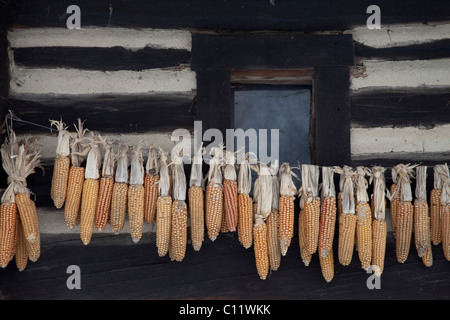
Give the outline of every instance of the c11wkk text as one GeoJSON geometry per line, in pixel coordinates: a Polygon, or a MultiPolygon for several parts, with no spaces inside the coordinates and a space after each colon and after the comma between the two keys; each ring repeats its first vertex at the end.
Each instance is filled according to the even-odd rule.
{"type": "Polygon", "coordinates": [[[209,318],[211,316],[215,314],[234,315],[270,315],[270,305],[225,305],[220,309],[213,307],[191,306],[188,305],[180,307],[179,314],[182,315],[203,315],[209,318]]]}

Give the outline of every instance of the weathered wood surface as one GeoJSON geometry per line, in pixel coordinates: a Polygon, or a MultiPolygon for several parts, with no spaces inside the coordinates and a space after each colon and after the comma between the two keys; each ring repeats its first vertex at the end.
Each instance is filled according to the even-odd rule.
{"type": "MultiPolygon", "coordinates": [[[[321,300],[330,299],[342,300],[353,299],[412,299],[416,300],[437,299],[449,299],[450,279],[448,275],[449,262],[445,260],[440,247],[433,247],[434,265],[427,269],[418,257],[413,244],[407,262],[399,265],[395,257],[395,245],[389,233],[385,269],[381,279],[381,290],[369,290],[366,285],[369,275],[360,266],[356,250],[351,264],[347,267],[340,266],[335,255],[335,278],[327,284],[322,277],[317,255],[313,256],[310,266],[306,268],[300,261],[297,237],[294,237],[288,252],[282,259],[280,268],[264,281],[260,280],[256,271],[253,249],[246,250],[239,244],[236,234],[221,234],[215,242],[205,240],[200,251],[195,253],[189,244],[183,262],[171,262],[168,257],[158,258],[153,235],[146,234],[138,244],[133,245],[129,235],[94,235],[88,247],[82,244],[78,234],[62,236],[42,236],[42,257],[35,263],[29,263],[24,272],[19,272],[13,263],[0,272],[0,288],[3,299],[17,300],[32,299],[83,299],[256,299],[260,300],[315,299],[321,300]],[[68,265],[78,265],[81,271],[81,290],[67,290],[66,281],[69,276],[66,272],[68,265]]],[[[177,312],[172,309],[165,312],[177,312]]]]}
{"type": "MultiPolygon", "coordinates": [[[[69,124],[76,123],[77,118],[87,119],[86,126],[92,130],[97,131],[119,133],[136,133],[169,128],[191,128],[196,114],[194,99],[196,93],[192,93],[174,93],[147,95],[136,94],[132,95],[52,95],[48,94],[38,95],[17,95],[9,100],[8,108],[15,111],[16,116],[22,119],[43,125],[49,125],[49,118],[56,119],[62,118],[65,123],[69,124]]],[[[17,132],[26,133],[36,131],[36,127],[26,124],[16,123],[17,132]]],[[[40,133],[44,129],[38,129],[40,133]]]]}
{"type": "Polygon", "coordinates": [[[132,50],[119,47],[106,48],[86,47],[32,47],[30,48],[19,48],[14,50],[14,60],[15,64],[26,67],[63,68],[72,68],[86,70],[102,70],[107,71],[128,70],[139,71],[144,69],[161,68],[173,68],[190,63],[190,54],[189,50],[144,48],[139,50],[132,50]]]}
{"type": "MultiPolygon", "coordinates": [[[[132,1],[120,0],[112,2],[113,10],[111,17],[109,3],[98,0],[79,0],[76,4],[80,7],[82,14],[82,28],[87,26],[143,28],[180,28],[238,30],[277,30],[304,31],[308,32],[320,30],[346,30],[355,25],[365,25],[367,18],[371,15],[366,13],[367,9],[373,2],[366,0],[354,0],[343,2],[324,0],[309,2],[291,0],[287,1],[275,1],[275,5],[270,5],[269,1],[252,0],[240,1],[211,0],[206,2],[201,0],[176,0],[168,2],[164,0],[147,1],[141,0],[132,1]]],[[[376,3],[381,8],[382,18],[382,24],[421,22],[449,21],[450,11],[446,0],[432,0],[428,1],[414,0],[401,1],[381,0],[376,3]]],[[[23,0],[11,2],[11,6],[15,9],[11,18],[12,23],[32,27],[57,27],[66,28],[67,8],[73,2],[61,0],[23,0]]]]}
{"type": "Polygon", "coordinates": [[[352,35],[325,36],[288,33],[269,33],[265,34],[244,34],[222,35],[192,34],[192,56],[191,65],[192,70],[218,69],[222,70],[227,69],[278,69],[309,68],[317,66],[349,66],[354,65],[352,35]]]}
{"type": "Polygon", "coordinates": [[[351,119],[354,124],[365,127],[381,127],[386,126],[401,127],[416,126],[433,127],[440,124],[446,124],[450,123],[450,91],[446,88],[429,88],[427,89],[411,90],[399,89],[383,89],[371,90],[351,95],[351,119]]]}

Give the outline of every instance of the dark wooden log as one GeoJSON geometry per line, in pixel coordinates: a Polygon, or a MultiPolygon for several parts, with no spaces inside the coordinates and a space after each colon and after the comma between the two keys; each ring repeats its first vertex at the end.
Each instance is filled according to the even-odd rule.
{"type": "Polygon", "coordinates": [[[425,90],[421,89],[405,90],[380,89],[362,92],[351,96],[351,102],[352,122],[359,126],[370,127],[390,126],[397,127],[422,126],[431,128],[437,125],[450,123],[450,93],[448,89],[429,88],[425,90]]]}
{"type": "Polygon", "coordinates": [[[450,39],[446,39],[442,40],[438,40],[427,43],[418,44],[414,44],[406,46],[398,46],[386,48],[378,48],[370,47],[355,41],[355,56],[359,58],[383,60],[395,61],[402,60],[421,60],[445,58],[449,58],[450,46],[450,39]]]}
{"type": "Polygon", "coordinates": [[[320,67],[315,69],[314,91],[315,127],[315,146],[316,164],[326,166],[342,165],[350,163],[350,111],[349,88],[349,67],[320,67]]]}
{"type": "Polygon", "coordinates": [[[352,39],[351,35],[327,36],[305,35],[290,33],[269,34],[247,34],[223,35],[193,34],[192,43],[192,69],[197,70],[214,69],[262,69],[269,68],[278,69],[309,68],[317,66],[347,66],[354,65],[352,39]]]}
{"type": "MultiPolygon", "coordinates": [[[[361,267],[356,251],[350,265],[345,267],[340,265],[335,254],[335,277],[330,283],[326,283],[321,274],[318,256],[314,255],[309,267],[305,267],[299,259],[298,238],[294,237],[287,255],[283,257],[278,271],[272,272],[266,280],[260,280],[257,274],[253,250],[246,250],[238,243],[237,234],[221,234],[213,243],[206,238],[200,251],[194,253],[192,246],[188,244],[185,259],[180,263],[170,261],[169,257],[158,257],[154,234],[145,234],[138,244],[133,244],[128,233],[115,236],[103,234],[94,234],[88,247],[82,244],[78,232],[67,235],[41,235],[42,253],[38,262],[30,263],[23,272],[19,272],[12,261],[2,272],[0,286],[3,299],[16,300],[69,300],[76,299],[141,300],[156,299],[155,305],[148,301],[153,311],[164,311],[167,316],[174,317],[178,316],[179,308],[172,305],[165,310],[164,299],[190,299],[182,301],[172,301],[178,305],[201,303],[195,299],[221,300],[236,299],[251,299],[258,300],[257,304],[273,304],[263,300],[325,300],[360,299],[364,300],[383,299],[449,299],[448,289],[450,282],[448,275],[448,264],[443,255],[441,247],[433,247],[434,265],[429,268],[424,267],[412,244],[409,256],[404,264],[398,264],[395,255],[395,243],[391,233],[388,234],[386,250],[385,268],[380,280],[381,289],[368,289],[367,284],[372,273],[366,273],[361,267]],[[81,290],[69,290],[65,284],[69,276],[66,269],[71,265],[79,266],[81,274],[81,290]]],[[[283,310],[273,308],[271,315],[279,315],[283,310]]],[[[298,302],[283,311],[297,310],[298,302]]],[[[335,249],[337,253],[337,239],[335,239],[335,249]]],[[[208,301],[203,301],[203,305],[208,305],[208,301]]],[[[222,301],[222,306],[230,302],[222,301]]],[[[215,311],[214,315],[223,314],[215,311]]]]}
{"type": "Polygon", "coordinates": [[[190,63],[190,52],[187,50],[145,48],[135,51],[120,47],[104,48],[70,47],[35,47],[31,48],[18,48],[14,50],[14,63],[21,66],[30,67],[59,68],[73,68],[87,70],[103,70],[107,71],[128,70],[139,71],[144,69],[161,68],[171,68],[190,63]]]}
{"type": "MultiPolygon", "coordinates": [[[[275,5],[270,5],[269,1],[252,0],[240,1],[211,0],[206,2],[201,0],[176,0],[172,1],[158,0],[153,1],[137,0],[132,2],[125,0],[118,0],[111,3],[113,8],[111,17],[109,2],[97,0],[79,0],[77,4],[81,10],[81,27],[94,26],[104,27],[109,26],[135,28],[183,28],[206,29],[239,30],[282,30],[311,32],[321,30],[345,30],[355,25],[365,25],[370,14],[366,14],[367,8],[374,3],[368,0],[352,0],[344,2],[338,2],[330,0],[320,0],[312,2],[307,2],[291,0],[287,1],[275,1],[275,5]]],[[[446,0],[431,0],[426,2],[419,0],[407,0],[402,2],[387,0],[381,0],[376,3],[381,9],[381,24],[448,21],[450,17],[450,10],[446,0]]],[[[66,28],[67,8],[73,2],[61,0],[23,0],[21,1],[12,1],[10,5],[14,7],[14,13],[11,17],[12,23],[32,27],[57,27],[66,28]]]]}
{"type": "MultiPolygon", "coordinates": [[[[77,118],[87,119],[85,124],[87,128],[96,131],[118,133],[140,133],[148,131],[163,130],[170,128],[190,128],[194,126],[195,108],[193,101],[196,93],[174,94],[142,95],[103,95],[99,96],[83,95],[21,95],[10,99],[10,106],[18,117],[22,119],[44,125],[49,125],[49,118],[54,119],[62,118],[64,122],[70,125],[76,122],[77,118]]],[[[18,132],[26,133],[36,131],[36,127],[26,124],[16,123],[15,127],[18,132]]]]}

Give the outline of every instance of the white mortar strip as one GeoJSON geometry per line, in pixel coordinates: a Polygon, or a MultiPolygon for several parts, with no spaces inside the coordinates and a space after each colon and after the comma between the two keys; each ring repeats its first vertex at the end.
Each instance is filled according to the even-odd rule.
{"type": "Polygon", "coordinates": [[[430,129],[416,127],[394,128],[379,127],[377,128],[351,128],[351,155],[367,154],[371,154],[376,158],[378,153],[403,152],[431,153],[434,152],[450,152],[450,124],[438,126],[430,129]]]}
{"type": "Polygon", "coordinates": [[[54,69],[32,68],[19,68],[15,67],[12,71],[10,85],[10,92],[20,94],[46,94],[50,93],[59,94],[92,94],[115,93],[130,93],[177,92],[184,92],[196,89],[196,73],[187,68],[180,70],[174,70],[152,69],[140,71],[117,71],[109,72],[80,70],[76,69],[54,69]]]}
{"type": "Polygon", "coordinates": [[[438,59],[434,60],[419,60],[397,61],[362,61],[365,68],[364,74],[357,76],[351,77],[351,89],[356,90],[368,87],[411,87],[428,86],[433,87],[446,86],[450,86],[450,59],[438,59]]]}
{"type": "Polygon", "coordinates": [[[353,40],[367,46],[378,48],[383,48],[399,46],[408,46],[406,45],[425,43],[450,38],[450,23],[444,24],[431,24],[425,25],[421,24],[399,25],[381,25],[381,29],[369,30],[366,26],[360,27],[345,31],[344,34],[352,34],[353,40]]]}
{"type": "Polygon", "coordinates": [[[159,49],[182,49],[191,50],[191,32],[182,30],[141,29],[111,28],[86,28],[70,30],[65,28],[33,28],[29,29],[23,28],[13,29],[8,32],[8,39],[12,48],[35,47],[67,46],[74,47],[109,47],[120,46],[125,48],[138,50],[147,47],[159,49]]]}
{"type": "MultiPolygon", "coordinates": [[[[119,140],[129,145],[134,145],[142,141],[147,148],[148,143],[153,143],[155,146],[160,147],[169,152],[176,143],[171,141],[171,132],[164,133],[160,132],[147,132],[149,133],[135,134],[99,134],[108,141],[119,140]]],[[[58,133],[45,134],[33,134],[33,137],[37,137],[42,147],[42,159],[54,159],[56,156],[57,139],[58,133]]],[[[99,133],[92,128],[89,128],[87,121],[85,127],[94,131],[97,135],[99,133]]],[[[27,135],[17,133],[17,137],[20,138],[26,137],[27,135]]],[[[71,125],[68,131],[73,131],[73,126],[71,125]]]]}

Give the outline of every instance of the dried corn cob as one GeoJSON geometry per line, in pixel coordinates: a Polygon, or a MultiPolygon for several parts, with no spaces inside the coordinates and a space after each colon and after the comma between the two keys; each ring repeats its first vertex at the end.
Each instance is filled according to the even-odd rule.
{"type": "Polygon", "coordinates": [[[220,166],[222,162],[223,154],[222,147],[215,147],[210,151],[213,157],[210,161],[210,168],[208,174],[208,184],[206,190],[206,210],[205,214],[206,220],[206,227],[208,236],[211,241],[215,240],[220,232],[220,230],[223,212],[223,193],[222,176],[220,166]]]}
{"type": "Polygon", "coordinates": [[[142,147],[139,143],[136,147],[132,147],[131,166],[130,177],[128,191],[128,211],[130,235],[134,243],[139,242],[142,236],[142,232],[144,220],[144,185],[143,187],[144,179],[144,172],[142,152],[142,147]]]}
{"type": "Polygon", "coordinates": [[[186,252],[187,238],[187,206],[185,202],[186,196],[186,180],[183,163],[183,156],[181,150],[178,154],[175,149],[171,157],[173,162],[174,167],[172,168],[174,185],[173,183],[173,196],[174,200],[172,204],[172,220],[170,240],[170,249],[169,253],[171,259],[179,262],[183,260],[186,252]]]}
{"type": "Polygon", "coordinates": [[[238,221],[238,202],[237,198],[238,194],[237,189],[237,178],[235,166],[236,158],[234,153],[226,150],[225,153],[225,166],[223,172],[224,201],[225,209],[224,207],[226,225],[228,230],[231,232],[235,232],[237,227],[238,221]]]}
{"type": "Polygon", "coordinates": [[[281,252],[282,256],[285,256],[287,252],[291,242],[294,232],[294,197],[297,192],[296,188],[292,180],[292,176],[298,179],[297,175],[292,171],[288,163],[283,163],[280,167],[279,179],[280,179],[279,219],[279,231],[281,252]]]}
{"type": "Polygon", "coordinates": [[[279,195],[279,181],[277,175],[278,168],[277,163],[270,168],[271,173],[272,177],[272,202],[271,211],[270,215],[266,218],[267,234],[267,239],[269,260],[269,264],[270,270],[275,271],[279,268],[281,261],[281,251],[279,235],[279,212],[278,210],[280,193],[279,195]]]}
{"type": "Polygon", "coordinates": [[[190,187],[188,192],[189,202],[190,231],[192,245],[195,251],[199,251],[202,245],[204,238],[205,227],[204,214],[204,195],[203,186],[202,163],[202,157],[205,149],[201,146],[193,158],[193,161],[190,178],[190,187]]]}
{"type": "Polygon", "coordinates": [[[95,219],[95,214],[99,189],[99,168],[101,161],[101,154],[98,142],[93,137],[90,144],[90,148],[87,159],[85,174],[85,179],[83,185],[80,218],[80,237],[84,245],[89,245],[93,231],[95,219]]]}
{"type": "Polygon", "coordinates": [[[377,166],[373,166],[370,176],[370,183],[374,182],[373,202],[372,211],[373,211],[372,234],[372,268],[375,275],[379,277],[382,274],[384,267],[385,252],[386,246],[387,226],[385,218],[386,200],[385,201],[386,193],[385,189],[386,189],[384,176],[385,168],[377,166]]]}
{"type": "Polygon", "coordinates": [[[20,193],[15,195],[15,200],[20,217],[24,235],[27,240],[32,243],[36,241],[39,236],[39,229],[36,206],[34,202],[30,197],[29,193],[20,193]]]}
{"type": "Polygon", "coordinates": [[[434,166],[434,187],[431,191],[430,198],[430,212],[431,222],[430,231],[432,243],[435,245],[441,244],[441,235],[442,231],[441,224],[441,201],[443,182],[445,179],[449,177],[449,172],[447,164],[439,164],[434,166]]]}
{"type": "Polygon", "coordinates": [[[162,150],[160,150],[160,171],[159,194],[157,202],[156,223],[157,228],[156,233],[156,244],[159,257],[165,256],[168,253],[171,241],[171,222],[172,198],[169,193],[170,186],[168,166],[167,161],[168,161],[167,154],[162,150]]]}
{"type": "Polygon", "coordinates": [[[322,275],[326,282],[331,282],[334,277],[334,260],[333,250],[332,248],[326,256],[327,257],[321,257],[323,256],[319,255],[319,259],[321,270],[322,275]]]}
{"type": "Polygon", "coordinates": [[[220,230],[220,233],[225,233],[229,232],[225,216],[225,201],[223,198],[222,214],[222,218],[220,230]]]}
{"type": "MultiPolygon", "coordinates": [[[[416,198],[414,202],[414,232],[415,244],[417,252],[419,257],[424,258],[427,251],[427,249],[431,248],[431,240],[430,236],[428,207],[426,191],[426,174],[427,166],[418,166],[416,169],[416,190],[415,194],[416,198]]],[[[430,261],[425,261],[428,263],[430,261]]]]}
{"type": "Polygon", "coordinates": [[[305,231],[306,249],[310,255],[314,254],[317,251],[320,225],[320,200],[318,196],[319,176],[319,166],[304,164],[302,167],[302,192],[304,193],[304,197],[305,227],[305,231]]]}
{"type": "Polygon", "coordinates": [[[371,264],[372,254],[372,215],[370,206],[368,202],[369,201],[369,197],[367,193],[368,183],[364,176],[370,174],[370,171],[366,168],[360,166],[356,168],[356,214],[357,218],[356,231],[356,240],[358,251],[358,256],[361,263],[361,267],[367,271],[371,264]]]}
{"type": "Polygon", "coordinates": [[[7,266],[16,249],[14,241],[15,243],[16,222],[18,218],[18,214],[16,205],[14,202],[6,203],[2,198],[2,203],[0,206],[0,266],[4,268],[7,266]]]}
{"type": "Polygon", "coordinates": [[[98,199],[97,201],[95,219],[95,228],[100,231],[105,230],[110,215],[111,203],[112,196],[114,183],[114,165],[115,157],[114,153],[112,149],[113,145],[103,140],[103,144],[105,151],[102,169],[102,174],[100,180],[98,199]]]}
{"type": "Polygon", "coordinates": [[[344,179],[342,191],[342,213],[339,217],[338,253],[338,260],[341,265],[348,266],[351,262],[355,244],[356,223],[357,219],[355,212],[355,206],[354,187],[353,178],[355,174],[351,167],[345,166],[342,168],[335,168],[335,172],[344,175],[344,179]]]}
{"type": "Polygon", "coordinates": [[[258,184],[255,183],[254,194],[257,205],[257,209],[254,218],[255,223],[253,228],[254,248],[255,259],[257,270],[261,280],[265,280],[268,274],[269,268],[268,234],[266,222],[265,222],[271,212],[272,206],[273,191],[272,182],[272,175],[269,168],[266,164],[262,163],[258,166],[260,167],[255,166],[254,169],[258,174],[258,184]]]}
{"type": "MultiPolygon", "coordinates": [[[[327,257],[327,256],[332,249],[335,230],[336,218],[336,203],[334,182],[333,175],[333,171],[332,167],[323,167],[322,170],[323,183],[322,184],[322,202],[320,216],[319,241],[318,245],[318,249],[319,255],[323,258],[327,257]]],[[[325,259],[324,263],[328,261],[325,259]]]]}
{"type": "Polygon", "coordinates": [[[243,247],[247,249],[251,247],[253,242],[253,212],[252,205],[253,201],[249,194],[250,194],[252,183],[251,168],[249,162],[249,155],[247,152],[242,158],[239,165],[238,182],[238,238],[243,247]]]}
{"type": "Polygon", "coordinates": [[[397,220],[397,214],[401,199],[401,191],[400,186],[397,182],[397,169],[395,166],[391,171],[392,176],[393,184],[391,185],[389,199],[390,197],[390,207],[391,223],[392,227],[393,237],[396,238],[397,220]],[[393,196],[396,192],[396,197],[391,197],[392,194],[393,196]]]}
{"type": "Polygon", "coordinates": [[[63,206],[65,201],[67,188],[69,171],[70,165],[70,142],[71,134],[67,130],[68,127],[62,121],[50,120],[51,126],[55,126],[58,130],[58,140],[56,152],[57,156],[55,159],[54,164],[52,180],[51,185],[51,197],[54,202],[55,207],[59,209],[63,206]]]}
{"type": "Polygon", "coordinates": [[[312,256],[308,251],[306,248],[306,242],[305,227],[306,223],[305,216],[304,208],[301,208],[300,211],[298,219],[299,238],[299,242],[300,256],[305,266],[309,266],[312,256]]]}
{"type": "Polygon", "coordinates": [[[28,261],[27,245],[26,244],[27,241],[23,232],[23,230],[19,217],[18,222],[17,234],[18,242],[17,247],[15,255],[15,259],[16,267],[20,270],[18,271],[22,271],[26,268],[28,261]]]}
{"type": "Polygon", "coordinates": [[[403,263],[405,262],[409,254],[413,227],[413,222],[414,208],[411,202],[412,198],[411,183],[410,179],[413,175],[413,169],[418,165],[400,164],[396,166],[397,177],[401,192],[401,200],[396,213],[396,254],[398,262],[403,263]]]}
{"type": "Polygon", "coordinates": [[[87,153],[90,148],[85,148],[83,144],[84,136],[88,130],[83,128],[83,122],[78,118],[78,126],[74,125],[77,132],[73,134],[73,138],[70,144],[72,165],[69,170],[68,184],[65,203],[64,212],[66,225],[70,230],[76,225],[80,223],[80,212],[82,193],[85,176],[85,168],[81,166],[87,153]]]}
{"type": "Polygon", "coordinates": [[[158,196],[159,169],[158,160],[158,153],[157,149],[150,145],[148,153],[148,159],[146,165],[146,172],[144,180],[145,197],[144,210],[144,223],[152,223],[156,221],[156,204],[158,196]]]}
{"type": "Polygon", "coordinates": [[[116,155],[117,163],[117,168],[115,174],[115,182],[114,182],[111,200],[110,219],[110,223],[112,231],[116,234],[119,234],[122,229],[123,229],[126,215],[127,207],[128,189],[129,175],[128,171],[129,163],[129,156],[128,151],[129,149],[127,145],[122,143],[119,147],[118,155],[116,155]]]}

